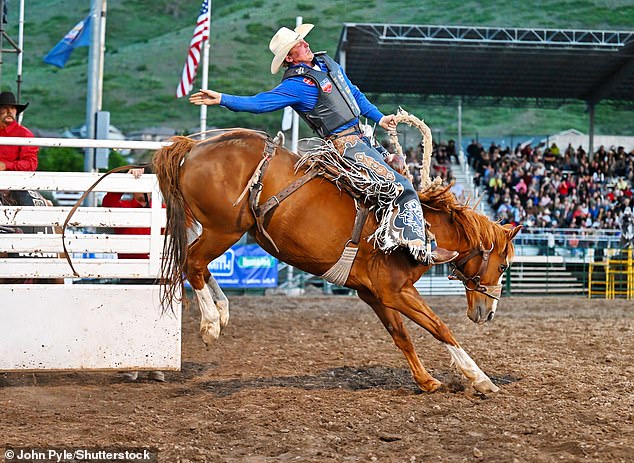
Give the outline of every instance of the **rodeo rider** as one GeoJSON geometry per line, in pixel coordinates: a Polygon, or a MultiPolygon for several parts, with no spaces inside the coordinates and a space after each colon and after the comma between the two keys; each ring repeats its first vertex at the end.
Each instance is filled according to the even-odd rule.
{"type": "Polygon", "coordinates": [[[349,79],[341,67],[324,52],[313,53],[304,38],[313,28],[313,24],[303,24],[293,30],[283,27],[278,30],[270,41],[269,48],[274,55],[271,65],[271,73],[276,74],[282,66],[286,68],[280,84],[271,90],[252,96],[239,96],[208,90],[202,90],[190,96],[190,102],[197,105],[220,105],[237,112],[265,113],[291,106],[321,138],[331,140],[341,155],[353,162],[356,168],[368,170],[386,180],[398,182],[401,193],[395,200],[396,210],[389,225],[387,245],[383,250],[388,252],[399,247],[405,247],[416,260],[425,265],[441,264],[454,260],[458,253],[436,247],[431,253],[427,251],[425,225],[422,209],[416,192],[409,180],[395,171],[385,162],[384,157],[362,132],[359,126],[359,116],[362,115],[372,120],[388,131],[396,129],[395,115],[383,115],[349,79]]]}

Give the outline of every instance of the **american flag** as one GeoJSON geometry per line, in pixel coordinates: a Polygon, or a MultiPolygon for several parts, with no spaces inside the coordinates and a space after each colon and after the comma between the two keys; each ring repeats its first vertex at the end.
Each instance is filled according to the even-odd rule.
{"type": "Polygon", "coordinates": [[[183,69],[181,79],[176,91],[176,96],[179,98],[187,95],[192,90],[198,67],[201,57],[201,51],[203,42],[209,38],[209,20],[208,16],[209,0],[203,0],[192,39],[191,38],[187,59],[183,69]]]}

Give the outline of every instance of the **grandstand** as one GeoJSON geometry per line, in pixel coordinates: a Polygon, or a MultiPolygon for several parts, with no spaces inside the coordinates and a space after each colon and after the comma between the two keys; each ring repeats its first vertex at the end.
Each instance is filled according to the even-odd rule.
{"type": "MultiPolygon", "coordinates": [[[[588,135],[570,132],[544,139],[518,140],[513,147],[493,140],[486,146],[473,142],[461,154],[442,140],[436,140],[431,174],[457,181],[459,193],[469,196],[481,193],[484,213],[505,223],[522,224],[525,228],[517,240],[518,266],[515,278],[509,273],[506,279],[524,282],[525,292],[530,292],[532,287],[570,293],[586,292],[594,263],[616,258],[620,252],[620,217],[634,206],[634,145],[631,139],[602,139],[594,135],[594,110],[597,104],[634,105],[634,31],[496,28],[480,27],[345,23],[341,34],[337,54],[349,77],[369,94],[390,94],[397,100],[406,98],[455,100],[460,104],[556,106],[571,100],[585,101],[589,114],[588,135]],[[578,62],[585,62],[583,73],[567,72],[578,62]],[[482,73],[472,73],[471,69],[487,69],[482,73]],[[401,63],[408,63],[406,73],[401,63]]],[[[457,147],[464,147],[459,121],[457,147]]],[[[415,166],[418,153],[411,153],[410,166],[415,166]]]]}

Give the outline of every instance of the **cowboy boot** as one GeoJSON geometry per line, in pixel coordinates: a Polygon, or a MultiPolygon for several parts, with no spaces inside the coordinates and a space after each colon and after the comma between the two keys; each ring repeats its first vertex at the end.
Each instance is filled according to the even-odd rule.
{"type": "Polygon", "coordinates": [[[440,247],[436,247],[431,253],[431,260],[430,264],[435,265],[447,263],[452,261],[460,254],[456,251],[451,251],[440,247]]]}
{"type": "MultiPolygon", "coordinates": [[[[430,244],[428,255],[430,253],[429,265],[435,265],[447,263],[452,261],[460,254],[456,251],[452,251],[436,246],[432,249],[430,244]]],[[[429,222],[425,221],[425,231],[427,243],[436,243],[435,236],[431,231],[429,222]]]]}

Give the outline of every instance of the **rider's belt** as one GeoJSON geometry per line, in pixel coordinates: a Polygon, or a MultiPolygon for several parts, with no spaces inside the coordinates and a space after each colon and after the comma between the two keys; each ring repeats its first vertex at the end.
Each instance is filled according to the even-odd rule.
{"type": "Polygon", "coordinates": [[[358,125],[355,125],[338,133],[329,135],[326,139],[331,141],[338,152],[343,155],[346,148],[346,144],[354,145],[363,135],[358,125]]]}
{"type": "Polygon", "coordinates": [[[328,140],[334,140],[347,136],[355,135],[360,136],[363,134],[358,124],[356,124],[351,127],[342,131],[337,133],[333,133],[324,138],[328,140]]]}

